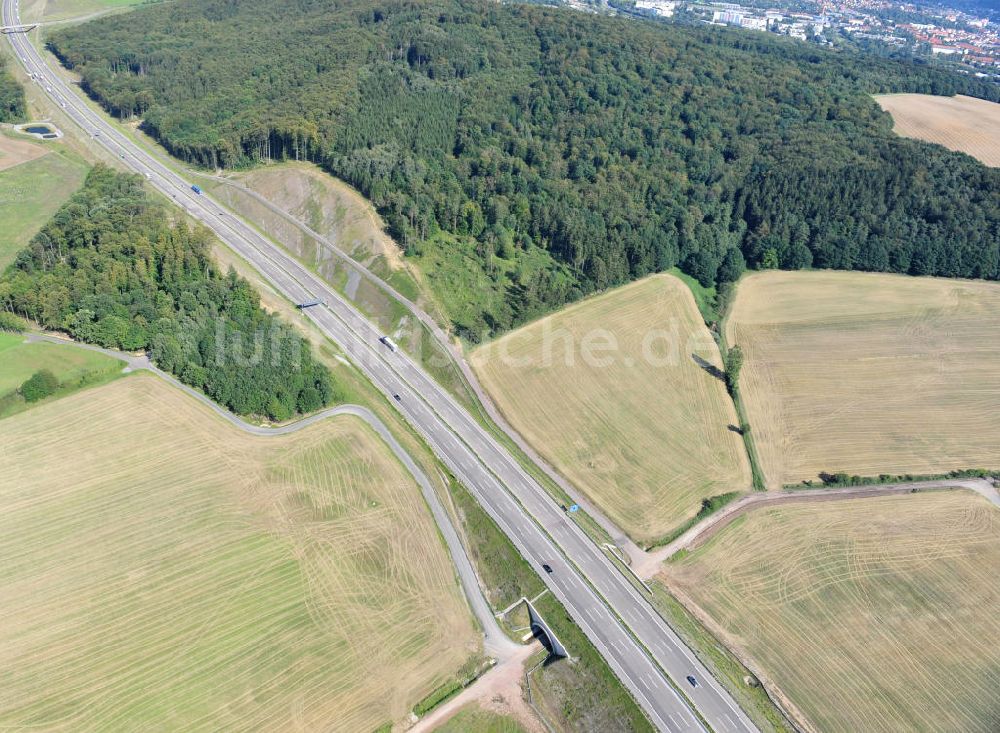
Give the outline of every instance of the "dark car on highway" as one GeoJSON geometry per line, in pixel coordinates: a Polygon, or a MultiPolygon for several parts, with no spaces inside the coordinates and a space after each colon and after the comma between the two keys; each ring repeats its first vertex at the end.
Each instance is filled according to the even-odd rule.
{"type": "Polygon", "coordinates": [[[697,688],[699,685],[697,680],[694,676],[690,675],[686,676],[687,681],[692,685],[690,686],[697,688]]]}

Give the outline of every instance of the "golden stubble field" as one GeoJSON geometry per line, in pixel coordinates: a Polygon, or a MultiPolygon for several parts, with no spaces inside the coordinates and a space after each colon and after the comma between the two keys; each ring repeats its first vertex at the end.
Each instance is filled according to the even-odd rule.
{"type": "Polygon", "coordinates": [[[405,717],[410,708],[479,651],[478,637],[445,548],[413,480],[365,423],[349,416],[334,418],[289,436],[262,438],[241,433],[187,396],[151,376],[137,375],[0,421],[0,590],[4,619],[0,627],[0,728],[24,730],[368,730],[405,717]]]}
{"type": "Polygon", "coordinates": [[[43,144],[36,143],[25,137],[16,137],[12,135],[0,134],[0,171],[8,169],[43,156],[49,152],[43,144]]]}
{"type": "Polygon", "coordinates": [[[774,271],[749,275],[741,281],[726,327],[727,343],[741,345],[746,355],[740,387],[768,488],[815,479],[821,471],[868,475],[891,474],[936,474],[955,469],[1000,467],[1000,444],[994,427],[1000,410],[1000,285],[993,283],[863,273],[774,271]]]}
{"type": "Polygon", "coordinates": [[[889,95],[877,95],[875,99],[883,109],[893,115],[894,131],[902,136],[939,144],[949,149],[969,154],[989,166],[1000,167],[1000,104],[961,95],[950,97],[920,94],[893,94],[889,95]]]}
{"type": "Polygon", "coordinates": [[[720,354],[698,313],[692,295],[681,281],[670,275],[656,275],[578,303],[474,350],[470,360],[480,380],[508,419],[534,448],[637,541],[651,544],[698,511],[702,498],[750,486],[749,466],[740,436],[728,428],[739,421],[722,382],[696,361],[721,368],[720,354]]]}
{"type": "Polygon", "coordinates": [[[1000,511],[980,495],[957,491],[801,504],[751,511],[687,556],[668,564],[661,578],[691,600],[721,636],[746,657],[815,730],[831,733],[875,733],[959,731],[989,733],[1000,729],[1000,644],[1000,587],[995,580],[1000,563],[1000,511]]]}

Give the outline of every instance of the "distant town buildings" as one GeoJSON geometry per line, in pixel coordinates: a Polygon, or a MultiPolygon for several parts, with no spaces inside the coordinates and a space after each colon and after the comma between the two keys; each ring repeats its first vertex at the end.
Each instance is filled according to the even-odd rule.
{"type": "Polygon", "coordinates": [[[636,10],[641,11],[647,11],[656,16],[669,18],[674,14],[677,3],[670,0],[637,0],[636,5],[636,10]]]}
{"type": "Polygon", "coordinates": [[[988,77],[981,66],[994,73],[1000,72],[1000,23],[954,10],[889,0],[815,0],[814,12],[802,12],[810,7],[810,0],[788,0],[790,7],[782,7],[779,0],[772,7],[746,6],[732,2],[714,2],[702,0],[636,0],[634,8],[636,13],[664,18],[680,18],[688,22],[702,22],[786,35],[801,40],[830,45],[849,39],[899,48],[909,47],[915,55],[942,59],[970,68],[966,72],[988,77]]]}

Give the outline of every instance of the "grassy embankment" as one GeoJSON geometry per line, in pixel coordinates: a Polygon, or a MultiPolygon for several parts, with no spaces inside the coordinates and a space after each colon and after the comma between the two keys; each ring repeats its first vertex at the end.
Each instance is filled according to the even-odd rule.
{"type": "Polygon", "coordinates": [[[435,733],[504,733],[525,733],[525,729],[513,718],[485,710],[473,704],[462,708],[457,714],[435,729],[435,733]]]}
{"type": "MultiPolygon", "coordinates": [[[[393,287],[397,292],[437,318],[443,320],[436,298],[425,284],[428,278],[403,257],[399,248],[384,231],[384,226],[371,204],[350,187],[312,165],[290,162],[264,166],[230,175],[232,182],[261,196],[280,210],[308,226],[393,287]]],[[[293,224],[272,209],[238,187],[202,174],[199,179],[204,188],[309,267],[385,332],[390,334],[444,386],[468,407],[474,407],[474,398],[453,361],[428,330],[397,300],[354,270],[323,242],[293,224]]]]}
{"type": "MultiPolygon", "coordinates": [[[[560,603],[549,593],[536,600],[536,607],[574,657],[572,661],[560,660],[538,669],[531,677],[535,704],[541,708],[547,720],[563,730],[608,731],[645,731],[653,729],[639,707],[560,603]]],[[[533,597],[545,586],[487,514],[460,484],[452,483],[452,496],[473,557],[490,601],[496,610],[501,610],[522,596],[533,597]]]]}

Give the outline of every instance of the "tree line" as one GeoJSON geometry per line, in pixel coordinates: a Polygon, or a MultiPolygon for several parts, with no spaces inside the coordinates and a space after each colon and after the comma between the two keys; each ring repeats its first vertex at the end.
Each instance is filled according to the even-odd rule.
{"type": "Polygon", "coordinates": [[[27,113],[26,101],[23,88],[6,68],[8,60],[6,56],[0,54],[0,122],[19,122],[24,120],[27,113]]]}
{"type": "Polygon", "coordinates": [[[1000,172],[942,148],[896,137],[871,93],[912,92],[1000,99],[1000,87],[920,64],[828,50],[777,37],[723,29],[680,27],[541,7],[474,0],[294,0],[278,5],[262,0],[183,0],[64,29],[51,35],[51,47],[66,65],[81,72],[84,88],[119,117],[141,116],[144,128],[184,161],[208,167],[240,167],[271,159],[313,160],[369,196],[408,255],[438,263],[431,284],[442,290],[472,281],[461,310],[450,313],[459,332],[473,339],[508,328],[585,294],[677,265],[706,285],[734,280],[748,267],[817,267],[987,278],[1000,278],[1000,172]]]}
{"type": "MultiPolygon", "coordinates": [[[[313,359],[310,346],[288,325],[261,308],[258,294],[232,270],[221,274],[210,256],[212,240],[209,230],[172,222],[163,206],[153,203],[143,188],[142,176],[122,174],[100,165],[90,172],[82,189],[66,203],[19,254],[0,279],[0,309],[100,346],[128,351],[146,350],[156,364],[235,413],[281,420],[322,407],[338,398],[338,389],[327,368],[313,359]]],[[[8,316],[4,322],[13,327],[19,323],[8,316]]]]}

